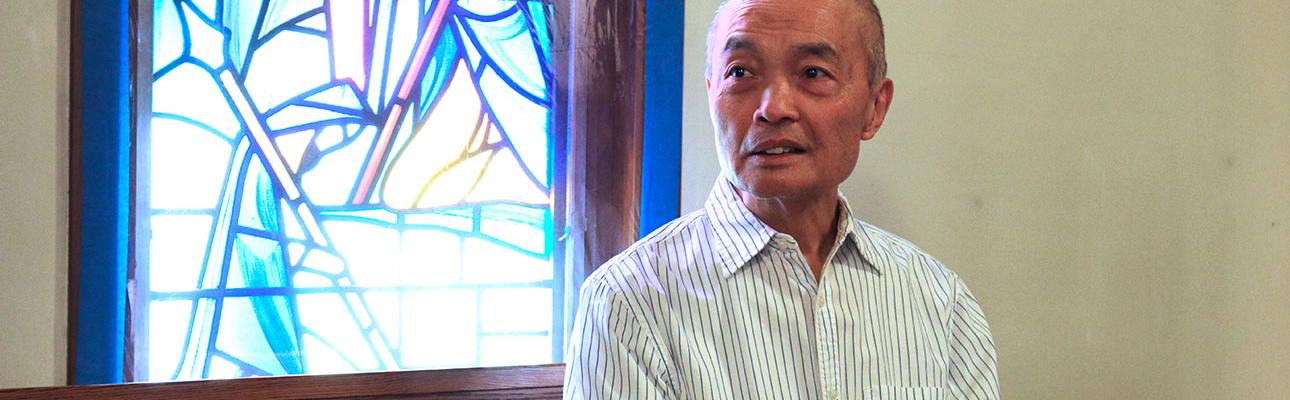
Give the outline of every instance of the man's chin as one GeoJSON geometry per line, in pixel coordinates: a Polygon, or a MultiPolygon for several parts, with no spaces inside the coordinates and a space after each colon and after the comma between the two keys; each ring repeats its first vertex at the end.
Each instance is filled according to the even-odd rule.
{"type": "Polygon", "coordinates": [[[744,195],[759,199],[788,199],[816,195],[819,190],[811,185],[805,183],[798,180],[790,179],[779,179],[763,177],[743,180],[735,184],[736,189],[744,193],[744,195]]]}

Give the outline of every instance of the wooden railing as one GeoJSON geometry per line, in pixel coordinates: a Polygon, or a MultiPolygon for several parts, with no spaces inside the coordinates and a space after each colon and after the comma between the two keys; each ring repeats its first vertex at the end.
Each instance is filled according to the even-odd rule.
{"type": "Polygon", "coordinates": [[[270,377],[224,380],[28,388],[0,390],[0,400],[19,399],[133,399],[145,400],[214,399],[253,400],[292,399],[560,399],[562,394],[563,365],[420,371],[405,371],[355,374],[270,377]]]}

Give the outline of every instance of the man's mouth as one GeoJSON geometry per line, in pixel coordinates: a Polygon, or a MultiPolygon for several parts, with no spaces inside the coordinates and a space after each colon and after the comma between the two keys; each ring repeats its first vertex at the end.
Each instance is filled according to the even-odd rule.
{"type": "Polygon", "coordinates": [[[753,152],[752,155],[776,155],[791,154],[804,153],[804,150],[794,147],[782,146],[777,147],[768,148],[764,150],[758,151],[753,152]]]}

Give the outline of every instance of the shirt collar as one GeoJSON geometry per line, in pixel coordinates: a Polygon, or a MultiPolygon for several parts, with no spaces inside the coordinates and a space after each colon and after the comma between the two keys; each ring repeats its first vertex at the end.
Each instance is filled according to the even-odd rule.
{"type": "MultiPolygon", "coordinates": [[[[851,212],[848,200],[840,192],[839,195],[842,210],[839,231],[847,233],[845,239],[850,239],[860,252],[862,258],[880,274],[887,269],[885,265],[879,265],[890,259],[890,256],[880,257],[879,247],[875,245],[870,229],[876,229],[856,219],[851,212]]],[[[838,252],[845,245],[845,241],[837,245],[838,252]]]]}
{"type": "MultiPolygon", "coordinates": [[[[717,249],[726,277],[731,276],[750,261],[753,257],[764,249],[778,232],[757,218],[741,201],[729,181],[722,177],[717,180],[705,205],[706,212],[712,223],[717,249]]],[[[865,232],[862,225],[856,222],[852,216],[848,200],[839,192],[841,212],[838,229],[843,234],[838,237],[834,247],[835,254],[850,240],[860,248],[862,256],[876,269],[880,269],[876,261],[878,253],[869,236],[865,232]]]]}
{"type": "Polygon", "coordinates": [[[726,277],[731,276],[750,260],[766,246],[776,231],[757,218],[741,201],[728,181],[724,177],[718,179],[705,205],[706,212],[712,224],[718,253],[726,277]]]}

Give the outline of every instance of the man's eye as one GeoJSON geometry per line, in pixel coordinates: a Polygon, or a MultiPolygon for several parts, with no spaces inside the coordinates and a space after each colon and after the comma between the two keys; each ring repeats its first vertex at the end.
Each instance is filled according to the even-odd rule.
{"type": "Polygon", "coordinates": [[[748,70],[744,67],[738,66],[734,66],[729,69],[726,74],[727,77],[742,78],[748,74],[748,70]]]}
{"type": "Polygon", "coordinates": [[[825,73],[821,69],[813,67],[809,67],[803,71],[803,76],[809,79],[813,79],[825,76],[825,73]]]}

